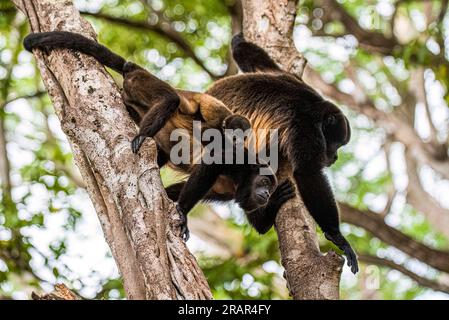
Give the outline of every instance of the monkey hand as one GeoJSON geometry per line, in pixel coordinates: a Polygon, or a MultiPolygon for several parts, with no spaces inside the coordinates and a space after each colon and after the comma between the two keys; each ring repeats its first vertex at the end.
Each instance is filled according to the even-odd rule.
{"type": "Polygon", "coordinates": [[[180,216],[180,220],[179,224],[180,230],[180,235],[185,242],[187,242],[190,236],[190,234],[187,223],[187,214],[182,210],[178,204],[176,204],[176,208],[180,216]]]}
{"type": "Polygon", "coordinates": [[[135,155],[138,152],[146,137],[146,136],[138,134],[139,135],[136,135],[134,139],[133,139],[131,143],[132,151],[135,155]]]}
{"type": "Polygon", "coordinates": [[[347,265],[352,268],[351,269],[352,273],[355,274],[358,272],[358,265],[357,256],[352,248],[346,239],[339,232],[337,233],[332,235],[328,233],[324,233],[326,239],[330,241],[336,245],[337,247],[343,251],[347,259],[347,265]]]}
{"type": "Polygon", "coordinates": [[[282,204],[296,196],[295,189],[290,179],[286,179],[279,185],[278,186],[272,196],[274,199],[278,199],[280,203],[281,204],[282,204]]]}

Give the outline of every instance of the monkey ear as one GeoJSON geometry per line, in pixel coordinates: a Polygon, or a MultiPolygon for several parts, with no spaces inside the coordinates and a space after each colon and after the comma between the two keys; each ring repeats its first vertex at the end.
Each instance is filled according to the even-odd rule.
{"type": "Polygon", "coordinates": [[[252,43],[246,41],[242,33],[237,33],[233,38],[231,42],[232,53],[235,61],[242,72],[283,72],[279,67],[262,48],[252,43]]]}
{"type": "Polygon", "coordinates": [[[349,141],[351,137],[351,131],[348,119],[343,113],[339,112],[340,113],[335,113],[326,115],[322,122],[322,129],[325,134],[327,138],[332,137],[333,140],[340,143],[340,145],[346,145],[349,141]]]}
{"type": "Polygon", "coordinates": [[[327,114],[323,122],[323,124],[325,127],[328,126],[332,126],[336,124],[337,122],[337,116],[334,114],[327,114]]]}

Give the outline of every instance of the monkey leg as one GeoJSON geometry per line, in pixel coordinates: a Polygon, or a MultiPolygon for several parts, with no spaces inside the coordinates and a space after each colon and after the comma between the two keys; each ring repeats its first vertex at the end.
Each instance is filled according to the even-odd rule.
{"type": "Polygon", "coordinates": [[[201,115],[205,121],[210,127],[214,128],[221,129],[225,119],[233,114],[230,109],[229,109],[219,100],[207,94],[196,94],[193,98],[199,105],[199,110],[201,115]]]}
{"type": "MultiPolygon", "coordinates": [[[[212,190],[210,190],[201,200],[205,202],[215,202],[222,203],[233,200],[234,196],[230,193],[218,193],[212,190]]],[[[187,182],[180,182],[169,186],[165,189],[168,196],[172,201],[177,201],[181,192],[184,187],[186,183],[187,182]]]]}
{"type": "Polygon", "coordinates": [[[186,183],[185,181],[177,183],[176,183],[169,186],[165,188],[167,195],[171,200],[176,202],[177,201],[182,190],[186,183]]]}
{"type": "Polygon", "coordinates": [[[135,124],[138,125],[141,121],[142,120],[140,116],[136,110],[131,106],[130,105],[126,105],[126,109],[128,113],[132,119],[135,124]]]}
{"type": "Polygon", "coordinates": [[[172,96],[163,98],[164,99],[152,107],[145,115],[142,120],[140,124],[140,129],[138,135],[133,139],[132,144],[132,151],[136,154],[147,137],[154,137],[158,131],[162,129],[168,120],[174,113],[177,109],[179,105],[180,99],[176,94],[172,96]]]}
{"type": "Polygon", "coordinates": [[[184,239],[187,241],[189,237],[189,232],[187,226],[187,214],[210,190],[223,170],[223,166],[213,164],[211,165],[200,164],[195,166],[189,178],[185,183],[179,195],[177,206],[177,208],[181,215],[185,217],[185,222],[183,226],[181,226],[181,233],[184,239]]]}

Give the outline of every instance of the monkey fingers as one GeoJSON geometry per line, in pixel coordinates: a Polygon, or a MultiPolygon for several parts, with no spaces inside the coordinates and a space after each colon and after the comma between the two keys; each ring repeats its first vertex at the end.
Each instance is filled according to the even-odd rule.
{"type": "Polygon", "coordinates": [[[138,152],[146,137],[142,135],[137,135],[132,141],[131,143],[132,151],[135,155],[138,152]]]}
{"type": "Polygon", "coordinates": [[[282,203],[295,197],[296,196],[295,189],[291,180],[287,179],[288,180],[283,181],[277,188],[273,196],[278,198],[282,203]]]}
{"type": "Polygon", "coordinates": [[[188,227],[187,220],[187,214],[183,212],[183,210],[178,206],[180,205],[176,204],[176,208],[180,216],[180,220],[179,224],[180,230],[180,235],[182,239],[186,242],[189,240],[190,234],[188,227]]]}
{"type": "Polygon", "coordinates": [[[358,271],[358,264],[357,257],[351,246],[349,244],[344,246],[343,246],[342,250],[343,250],[347,258],[347,265],[351,267],[351,270],[353,274],[356,274],[358,271]]]}

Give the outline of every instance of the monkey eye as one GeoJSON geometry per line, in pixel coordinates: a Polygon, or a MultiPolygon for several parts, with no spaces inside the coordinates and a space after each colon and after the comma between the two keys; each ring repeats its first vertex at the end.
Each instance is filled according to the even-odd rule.
{"type": "Polygon", "coordinates": [[[265,186],[269,186],[271,184],[271,180],[269,178],[265,177],[262,179],[262,184],[265,186]]]}
{"type": "Polygon", "coordinates": [[[336,117],[333,115],[328,116],[325,120],[324,123],[326,126],[335,124],[336,122],[336,117]]]}

